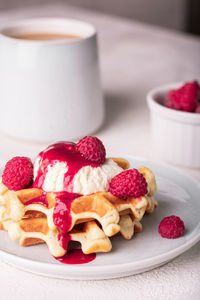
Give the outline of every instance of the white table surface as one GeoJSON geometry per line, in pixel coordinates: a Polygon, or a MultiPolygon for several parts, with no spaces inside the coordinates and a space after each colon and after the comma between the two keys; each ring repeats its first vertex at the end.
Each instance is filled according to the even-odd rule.
{"type": "MultiPolygon", "coordinates": [[[[101,68],[106,107],[106,117],[104,125],[96,134],[105,144],[108,151],[143,156],[155,159],[151,144],[148,110],[146,106],[145,97],[148,90],[158,85],[174,81],[191,80],[200,77],[200,39],[184,34],[180,34],[140,23],[87,11],[63,5],[56,6],[43,6],[6,12],[0,12],[0,26],[13,19],[35,16],[56,16],[80,18],[95,24],[99,32],[99,40],[101,68]]],[[[196,246],[166,265],[146,273],[119,279],[103,281],[69,281],[45,278],[18,270],[1,262],[0,267],[1,288],[0,295],[1,299],[46,299],[95,299],[149,299],[200,299],[200,242],[196,246]]],[[[22,155],[34,157],[46,145],[30,143],[15,140],[0,134],[0,168],[11,156],[22,155]]],[[[188,169],[183,171],[200,180],[200,171],[188,169]]]]}

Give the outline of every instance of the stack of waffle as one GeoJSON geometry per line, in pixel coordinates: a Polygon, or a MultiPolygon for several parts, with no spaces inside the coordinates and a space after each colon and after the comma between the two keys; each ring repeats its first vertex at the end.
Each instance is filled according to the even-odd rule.
{"type": "MultiPolygon", "coordinates": [[[[88,254],[96,252],[110,252],[112,245],[109,238],[119,233],[126,239],[131,239],[134,235],[134,233],[142,231],[142,226],[141,221],[145,213],[151,214],[157,205],[157,203],[153,197],[156,191],[156,183],[154,174],[147,167],[140,167],[139,172],[143,174],[148,184],[148,191],[147,195],[137,198],[130,197],[125,199],[121,199],[114,196],[108,192],[99,192],[89,195],[78,197],[71,203],[70,210],[71,225],[67,235],[70,240],[80,242],[83,253],[88,254]]],[[[0,229],[8,231],[9,237],[15,241],[19,241],[20,246],[28,246],[46,242],[52,256],[59,257],[65,255],[67,250],[62,247],[59,241],[59,230],[55,225],[53,219],[53,213],[56,201],[56,193],[43,193],[41,189],[31,188],[15,191],[11,191],[0,181],[0,229]],[[32,200],[44,194],[46,204],[36,203],[32,200]]],[[[128,162],[121,159],[114,159],[119,165],[125,169],[128,167],[128,162]]]]}

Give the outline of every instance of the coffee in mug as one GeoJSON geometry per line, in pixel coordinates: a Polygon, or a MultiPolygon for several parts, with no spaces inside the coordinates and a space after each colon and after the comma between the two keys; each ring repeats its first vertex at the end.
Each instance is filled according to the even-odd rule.
{"type": "Polygon", "coordinates": [[[16,39],[31,40],[53,40],[70,39],[80,39],[81,37],[76,35],[70,34],[52,33],[41,33],[37,32],[39,33],[27,33],[15,35],[12,35],[11,37],[16,39]]]}

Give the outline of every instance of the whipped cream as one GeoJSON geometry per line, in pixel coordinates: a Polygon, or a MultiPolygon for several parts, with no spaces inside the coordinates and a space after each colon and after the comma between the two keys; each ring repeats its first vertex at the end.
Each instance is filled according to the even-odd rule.
{"type": "MultiPolygon", "coordinates": [[[[55,154],[52,160],[47,161],[43,154],[41,154],[35,159],[34,170],[34,183],[36,183],[35,187],[41,188],[47,192],[57,192],[66,191],[79,194],[86,195],[94,193],[100,191],[108,191],[110,180],[118,174],[124,170],[116,164],[112,159],[106,159],[102,165],[93,165],[84,161],[84,164],[74,172],[74,165],[80,157],[78,155],[76,160],[71,159],[66,156],[66,159],[56,159],[57,155],[55,154]],[[73,175],[70,175],[73,171],[73,175]]],[[[44,155],[48,151],[55,148],[50,147],[45,150],[44,155]]],[[[65,147],[61,144],[57,144],[57,147],[65,147]]]]}
{"type": "Polygon", "coordinates": [[[118,174],[124,170],[116,164],[112,159],[106,159],[106,160],[102,165],[102,166],[95,168],[89,167],[91,166],[86,166],[80,169],[76,175],[74,176],[73,183],[73,192],[75,193],[79,193],[85,195],[93,193],[100,191],[108,191],[110,180],[118,174]]]}

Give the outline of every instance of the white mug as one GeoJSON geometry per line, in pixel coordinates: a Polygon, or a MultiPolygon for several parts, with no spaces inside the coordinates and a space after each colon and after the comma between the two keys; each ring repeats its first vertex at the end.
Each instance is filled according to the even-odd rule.
{"type": "Polygon", "coordinates": [[[93,26],[87,23],[72,19],[41,18],[43,19],[32,19],[15,22],[0,30],[0,108],[1,112],[0,123],[0,130],[14,137],[26,140],[44,142],[50,142],[56,140],[71,140],[76,139],[93,132],[101,126],[104,116],[104,106],[99,72],[96,29],[93,26]],[[14,38],[12,36],[32,33],[52,33],[78,35],[81,39],[43,40],[37,41],[14,38]]]}

